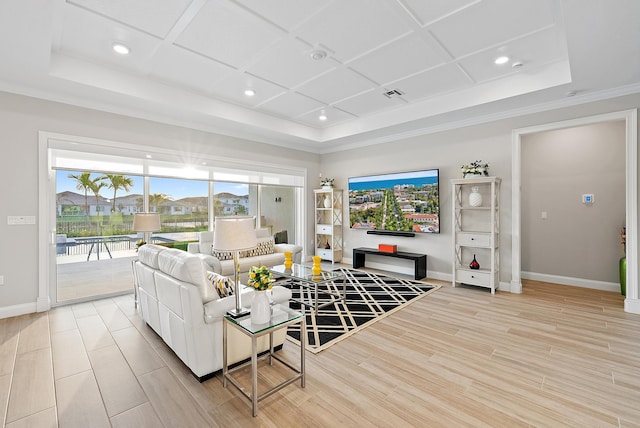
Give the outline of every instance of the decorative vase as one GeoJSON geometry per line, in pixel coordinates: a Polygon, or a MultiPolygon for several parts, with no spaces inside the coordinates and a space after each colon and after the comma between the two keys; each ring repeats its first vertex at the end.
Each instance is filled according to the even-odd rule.
{"type": "Polygon", "coordinates": [[[469,195],[469,205],[472,207],[480,207],[482,204],[482,196],[479,192],[479,187],[474,185],[471,189],[471,193],[469,195]]]}
{"type": "Polygon", "coordinates": [[[332,202],[331,204],[331,199],[329,195],[326,195],[324,199],[323,204],[325,208],[331,208],[332,202]]]}
{"type": "Polygon", "coordinates": [[[321,257],[319,256],[313,256],[313,262],[312,271],[313,275],[319,275],[321,272],[321,265],[320,267],[321,257]]]}
{"type": "Polygon", "coordinates": [[[473,259],[470,263],[469,265],[470,269],[474,269],[475,270],[480,269],[480,266],[476,259],[476,257],[474,253],[473,259]]]}
{"type": "Polygon", "coordinates": [[[284,254],[285,258],[284,265],[286,269],[290,269],[292,265],[292,252],[290,251],[285,251],[284,254]]]}
{"type": "Polygon", "coordinates": [[[268,295],[266,290],[262,291],[258,290],[255,290],[251,305],[251,320],[253,324],[264,324],[270,321],[271,317],[271,309],[268,295]]]}
{"type": "Polygon", "coordinates": [[[332,189],[332,186],[328,185],[323,185],[320,187],[324,190],[328,190],[332,189]]]}

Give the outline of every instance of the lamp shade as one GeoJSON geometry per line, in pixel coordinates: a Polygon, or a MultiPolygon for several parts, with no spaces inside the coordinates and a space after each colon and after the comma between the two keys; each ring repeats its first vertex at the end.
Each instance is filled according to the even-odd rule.
{"type": "Polygon", "coordinates": [[[215,217],[214,240],[214,249],[220,251],[233,251],[249,249],[257,246],[257,241],[254,226],[254,221],[253,217],[246,217],[231,216],[227,217],[215,217]]]}
{"type": "Polygon", "coordinates": [[[135,213],[133,221],[133,230],[137,232],[153,232],[161,230],[161,226],[159,214],[155,213],[135,213]]]}

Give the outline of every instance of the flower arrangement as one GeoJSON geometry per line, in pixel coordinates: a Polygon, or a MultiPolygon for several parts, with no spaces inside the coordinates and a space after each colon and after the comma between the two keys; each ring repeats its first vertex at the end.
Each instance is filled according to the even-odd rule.
{"type": "Polygon", "coordinates": [[[248,285],[256,290],[262,291],[271,289],[274,281],[272,278],[272,274],[266,266],[263,265],[259,267],[253,266],[249,269],[248,280],[248,285]]]}
{"type": "Polygon", "coordinates": [[[324,187],[334,187],[334,182],[336,181],[332,178],[325,178],[321,180],[321,186],[324,187]]]}
{"type": "Polygon", "coordinates": [[[467,175],[478,175],[487,176],[489,175],[488,171],[489,165],[488,163],[484,163],[480,160],[477,160],[469,164],[462,164],[461,168],[464,179],[467,175]]]}
{"type": "Polygon", "coordinates": [[[143,240],[141,239],[136,242],[136,251],[142,246],[146,244],[147,243],[143,240]]]}

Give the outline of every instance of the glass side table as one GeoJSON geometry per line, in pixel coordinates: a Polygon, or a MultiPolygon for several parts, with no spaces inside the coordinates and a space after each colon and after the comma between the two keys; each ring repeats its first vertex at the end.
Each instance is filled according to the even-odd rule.
{"type": "Polygon", "coordinates": [[[227,381],[234,385],[252,404],[252,415],[257,417],[257,410],[258,402],[299,379],[303,389],[305,386],[305,356],[306,334],[300,334],[300,367],[298,368],[280,358],[274,351],[273,340],[273,333],[278,330],[300,322],[301,333],[306,331],[305,315],[292,309],[285,305],[274,305],[270,321],[263,324],[252,324],[250,315],[234,319],[226,314],[223,319],[223,387],[227,388],[227,381]],[[257,379],[257,365],[258,361],[257,348],[257,338],[269,334],[269,351],[259,358],[268,358],[271,366],[274,358],[294,372],[294,376],[269,389],[262,394],[258,396],[257,379]],[[229,324],[251,338],[251,360],[232,369],[228,369],[227,352],[228,345],[227,338],[227,331],[229,324]],[[251,394],[247,394],[239,383],[230,374],[246,366],[251,363],[251,377],[252,381],[251,394]]]}

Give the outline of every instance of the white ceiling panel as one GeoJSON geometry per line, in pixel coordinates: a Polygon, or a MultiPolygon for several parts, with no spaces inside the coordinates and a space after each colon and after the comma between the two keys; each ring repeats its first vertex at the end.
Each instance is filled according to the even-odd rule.
{"type": "Polygon", "coordinates": [[[402,98],[408,101],[415,101],[440,94],[470,87],[472,83],[469,80],[458,68],[455,64],[450,64],[398,81],[393,84],[394,88],[399,90],[403,93],[402,98]]]}
{"type": "Polygon", "coordinates": [[[433,22],[454,12],[462,9],[480,1],[481,0],[431,0],[427,1],[421,0],[401,0],[423,26],[433,22]]]}
{"type": "Polygon", "coordinates": [[[372,79],[379,84],[384,84],[444,63],[446,59],[442,52],[418,34],[413,33],[405,37],[372,52],[350,63],[350,67],[372,79]]]}
{"type": "Polygon", "coordinates": [[[322,109],[310,112],[297,118],[298,121],[312,127],[320,128],[324,128],[332,126],[354,118],[354,116],[335,108],[327,107],[322,109]],[[328,118],[324,121],[320,121],[319,117],[322,112],[328,118]]]}
{"type": "Polygon", "coordinates": [[[134,1],[128,0],[67,0],[68,4],[73,4],[94,12],[117,22],[126,24],[159,37],[165,37],[181,16],[186,8],[193,1],[189,0],[138,0],[134,1]]]}
{"type": "Polygon", "coordinates": [[[325,74],[299,87],[298,92],[328,104],[339,101],[365,91],[376,86],[372,82],[366,79],[349,69],[341,67],[325,74]]]}
{"type": "Polygon", "coordinates": [[[319,61],[311,59],[310,54],[312,50],[309,46],[297,40],[287,38],[279,41],[278,43],[266,50],[265,55],[258,61],[246,69],[250,73],[262,77],[270,81],[288,88],[292,88],[302,83],[330,70],[338,65],[335,61],[329,58],[319,61]]]}
{"type": "Polygon", "coordinates": [[[62,53],[112,67],[127,69],[139,73],[144,69],[150,55],[152,55],[161,44],[161,40],[145,33],[139,32],[120,24],[115,23],[103,17],[76,7],[71,7],[63,19],[63,29],[60,39],[60,44],[57,50],[62,53]],[[113,51],[112,47],[114,42],[124,42],[135,55],[123,56],[113,51]]]}
{"type": "Polygon", "coordinates": [[[177,85],[184,86],[201,91],[211,91],[215,83],[221,80],[234,71],[232,68],[176,46],[170,45],[162,45],[150,63],[150,76],[165,81],[172,82],[177,85]]]}
{"type": "Polygon", "coordinates": [[[334,56],[340,61],[345,62],[353,58],[412,31],[411,27],[407,26],[406,22],[399,14],[399,6],[393,2],[386,0],[351,0],[334,2],[295,31],[303,39],[314,46],[319,45],[325,46],[335,52],[334,56]]]}
{"type": "Polygon", "coordinates": [[[330,1],[324,0],[297,0],[293,1],[289,0],[238,0],[238,2],[259,15],[288,31],[296,27],[308,19],[330,3],[330,1]]]}
{"type": "Polygon", "coordinates": [[[237,68],[245,66],[255,60],[261,51],[284,35],[279,29],[241,8],[220,0],[206,2],[199,13],[176,40],[176,44],[237,68]]]}
{"type": "Polygon", "coordinates": [[[256,106],[266,101],[279,95],[285,95],[286,89],[246,73],[235,73],[228,76],[214,85],[212,94],[239,104],[250,106],[256,106]],[[243,92],[249,88],[255,91],[254,96],[248,97],[243,92]]]}
{"type": "Polygon", "coordinates": [[[564,59],[567,55],[566,46],[558,35],[557,28],[553,27],[512,42],[506,47],[487,50],[467,57],[459,62],[462,66],[477,83],[493,79],[523,70],[540,67],[550,63],[564,59]],[[494,64],[495,58],[504,55],[511,59],[507,64],[498,65],[494,64]],[[522,63],[522,68],[513,68],[514,63],[522,63]]]}
{"type": "Polygon", "coordinates": [[[296,118],[311,111],[325,107],[322,103],[297,93],[293,92],[289,92],[266,102],[266,103],[260,105],[259,108],[268,112],[272,112],[287,117],[296,118]]]}
{"type": "Polygon", "coordinates": [[[554,12],[554,0],[485,0],[433,24],[429,28],[446,49],[456,58],[494,45],[504,43],[525,34],[556,24],[554,12]]]}
{"type": "Polygon", "coordinates": [[[382,93],[386,90],[378,88],[337,103],[336,102],[335,106],[356,116],[361,117],[376,112],[384,110],[392,109],[399,106],[406,105],[406,103],[402,98],[398,97],[389,98],[382,93]]]}

